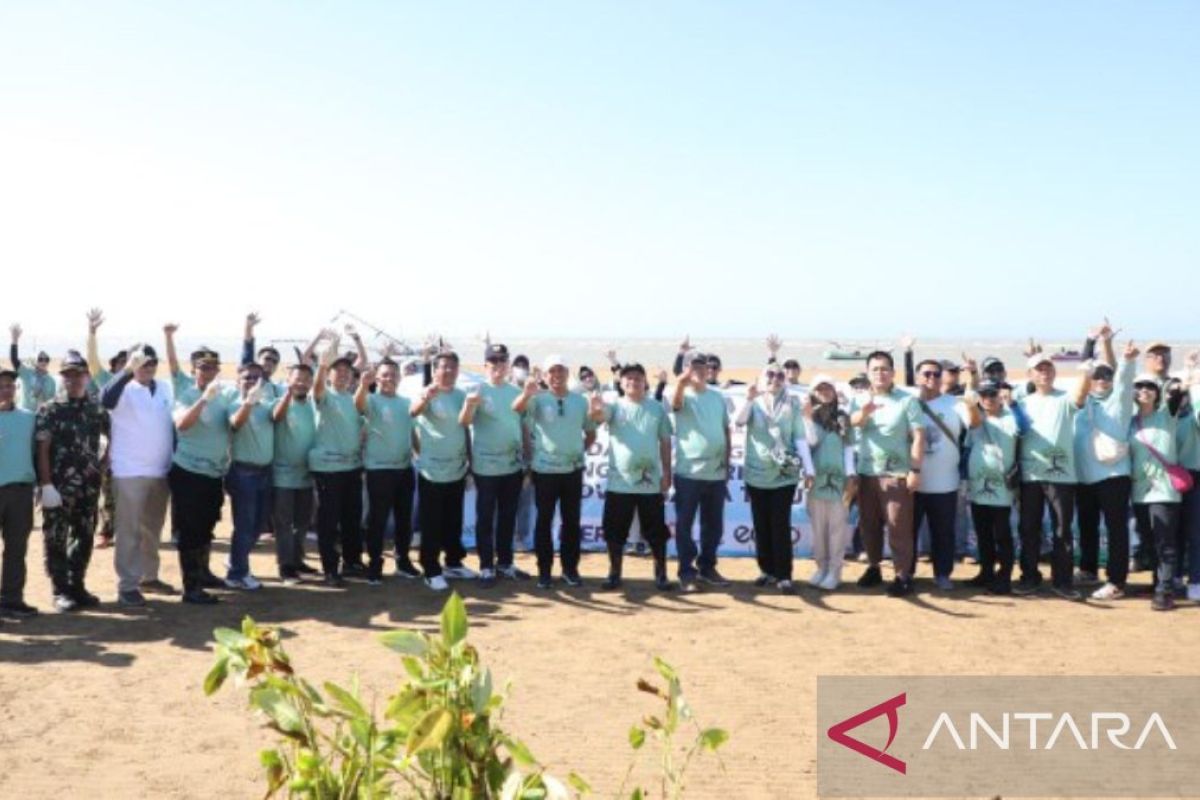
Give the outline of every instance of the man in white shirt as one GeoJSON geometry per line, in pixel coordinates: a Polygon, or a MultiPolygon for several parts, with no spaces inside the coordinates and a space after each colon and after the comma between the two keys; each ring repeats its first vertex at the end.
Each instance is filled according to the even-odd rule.
{"type": "Polygon", "coordinates": [[[115,531],[115,565],[118,576],[118,602],[126,606],[145,606],[142,589],[159,593],[173,593],[174,589],[158,579],[159,563],[158,547],[169,498],[167,476],[171,464],[173,445],[172,397],[168,384],[155,379],[158,361],[152,346],[139,344],[131,348],[124,372],[105,387],[102,399],[111,416],[111,437],[110,449],[116,506],[115,531]]]}

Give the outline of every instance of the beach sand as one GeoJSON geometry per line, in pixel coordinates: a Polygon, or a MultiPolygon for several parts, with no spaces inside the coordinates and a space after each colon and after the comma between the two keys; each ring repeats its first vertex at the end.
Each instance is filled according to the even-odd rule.
{"type": "MultiPolygon", "coordinates": [[[[816,676],[841,674],[1184,675],[1194,673],[1200,637],[1195,605],[1167,614],[1153,613],[1144,594],[1108,605],[1039,598],[997,598],[966,590],[935,594],[923,563],[916,598],[899,601],[851,588],[829,595],[806,589],[792,598],[748,585],[757,571],[752,559],[726,559],[720,565],[735,586],[688,596],[658,594],[650,588],[650,561],[632,558],[627,591],[610,595],[597,589],[607,565],[603,555],[584,555],[585,588],[544,593],[509,581],[489,590],[459,581],[471,618],[471,638],[500,684],[514,682],[505,722],[556,775],[577,769],[605,797],[611,797],[629,760],[629,726],[655,709],[653,699],[634,690],[638,677],[656,678],[650,657],[657,654],[678,668],[699,722],[729,730],[723,772],[712,758],[699,760],[691,771],[689,798],[802,798],[815,796],[816,676]]],[[[282,627],[293,662],[309,680],[346,682],[354,672],[377,707],[401,677],[399,658],[377,642],[377,634],[400,627],[434,631],[443,599],[418,584],[390,577],[381,588],[353,582],[347,590],[277,584],[270,539],[253,553],[253,569],[267,584],[259,593],[226,593],[217,608],[186,607],[175,598],[151,598],[147,609],[117,608],[111,550],[96,551],[88,584],[106,603],[94,613],[55,615],[41,561],[40,533],[31,539],[27,600],[43,608],[41,617],[0,623],[0,798],[258,797],[264,792],[256,752],[273,741],[247,709],[245,693],[231,686],[206,699],[200,685],[211,664],[212,628],[238,625],[244,615],[282,627]]],[[[179,586],[176,554],[164,544],[162,577],[179,586]]],[[[213,563],[219,570],[230,530],[223,523],[213,563]]],[[[1134,586],[1145,591],[1149,573],[1134,574],[1134,586]]],[[[799,561],[797,578],[808,576],[812,562],[799,561]]],[[[955,577],[970,577],[974,568],[961,564],[955,577]]],[[[1004,793],[1003,776],[998,773],[995,793],[1004,793]]],[[[846,575],[852,581],[862,570],[855,564],[846,575]]]]}

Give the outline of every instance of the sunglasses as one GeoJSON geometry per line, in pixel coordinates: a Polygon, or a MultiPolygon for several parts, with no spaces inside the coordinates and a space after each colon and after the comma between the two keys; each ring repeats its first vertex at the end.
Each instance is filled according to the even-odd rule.
{"type": "Polygon", "coordinates": [[[1139,383],[1134,385],[1135,390],[1140,391],[1157,391],[1158,389],[1157,385],[1150,383],[1139,383]]]}
{"type": "Polygon", "coordinates": [[[987,390],[983,391],[979,391],[979,395],[981,399],[994,399],[999,396],[999,392],[996,390],[987,390]]]}
{"type": "Polygon", "coordinates": [[[924,378],[932,378],[941,377],[942,371],[938,370],[936,371],[930,370],[920,372],[920,376],[924,378]]]}
{"type": "Polygon", "coordinates": [[[776,380],[786,378],[785,373],[778,371],[769,371],[765,373],[765,377],[769,380],[776,380]]]}
{"type": "Polygon", "coordinates": [[[564,398],[556,398],[557,402],[557,408],[558,416],[563,417],[564,415],[564,398]]]}

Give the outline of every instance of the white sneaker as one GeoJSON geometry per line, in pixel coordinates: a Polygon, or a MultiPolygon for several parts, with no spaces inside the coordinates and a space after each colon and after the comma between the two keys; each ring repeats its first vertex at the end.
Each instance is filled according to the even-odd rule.
{"type": "Polygon", "coordinates": [[[425,578],[425,582],[426,586],[435,591],[442,592],[449,590],[449,585],[444,576],[439,575],[431,578],[425,578]]]}
{"type": "Polygon", "coordinates": [[[1097,589],[1091,594],[1091,598],[1095,600],[1114,600],[1124,598],[1124,591],[1113,583],[1109,582],[1097,589]]]}
{"type": "Polygon", "coordinates": [[[809,584],[814,587],[820,587],[826,578],[826,570],[822,569],[819,569],[813,573],[808,580],[809,584]]]}
{"type": "Polygon", "coordinates": [[[231,589],[248,590],[252,591],[260,589],[263,584],[254,577],[248,573],[243,579],[225,579],[224,583],[226,587],[231,589]]]}
{"type": "Polygon", "coordinates": [[[840,584],[840,575],[837,570],[829,570],[826,574],[824,578],[818,587],[823,590],[830,591],[836,590],[840,584]]]}
{"type": "Polygon", "coordinates": [[[1189,601],[1200,602],[1200,583],[1188,584],[1187,593],[1187,598],[1189,601]]]}
{"type": "Polygon", "coordinates": [[[457,566],[455,567],[447,567],[443,569],[443,575],[448,578],[469,580],[478,578],[478,573],[466,566],[457,566]]]}

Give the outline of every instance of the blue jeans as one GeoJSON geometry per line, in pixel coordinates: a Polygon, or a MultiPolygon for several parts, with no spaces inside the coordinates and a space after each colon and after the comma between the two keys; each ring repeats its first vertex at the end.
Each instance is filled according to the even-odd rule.
{"type": "Polygon", "coordinates": [[[1195,483],[1194,487],[1182,496],[1181,515],[1177,547],[1180,561],[1175,575],[1186,576],[1188,583],[1200,583],[1200,471],[1192,470],[1191,473],[1195,483]]]}
{"type": "Polygon", "coordinates": [[[717,560],[717,551],[723,535],[726,482],[722,480],[697,480],[676,474],[674,478],[676,514],[676,544],[679,564],[678,573],[681,578],[693,578],[697,575],[696,564],[702,572],[715,568],[717,560]],[[700,518],[700,548],[698,560],[696,545],[692,535],[693,524],[698,510],[700,518]]]}
{"type": "Polygon", "coordinates": [[[234,529],[231,542],[227,580],[240,580],[249,574],[249,555],[266,524],[270,506],[270,497],[272,489],[272,473],[270,465],[259,466],[235,462],[230,468],[225,480],[225,486],[231,502],[234,529]]]}
{"type": "Polygon", "coordinates": [[[958,491],[943,493],[931,493],[915,492],[914,497],[914,524],[919,528],[923,520],[928,520],[930,535],[930,547],[935,577],[949,577],[953,569],[955,561],[955,524],[958,501],[958,491]]]}

